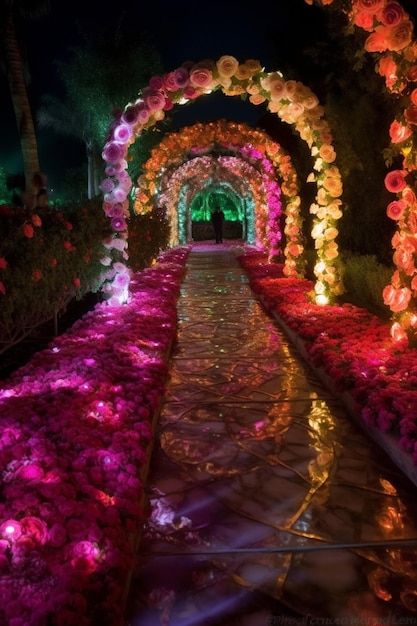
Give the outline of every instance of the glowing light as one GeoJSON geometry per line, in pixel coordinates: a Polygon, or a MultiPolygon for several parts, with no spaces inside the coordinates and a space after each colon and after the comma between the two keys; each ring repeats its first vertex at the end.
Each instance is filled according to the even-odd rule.
{"type": "Polygon", "coordinates": [[[327,305],[329,301],[327,296],[323,294],[320,294],[316,296],[315,300],[316,304],[321,305],[327,305]]]}

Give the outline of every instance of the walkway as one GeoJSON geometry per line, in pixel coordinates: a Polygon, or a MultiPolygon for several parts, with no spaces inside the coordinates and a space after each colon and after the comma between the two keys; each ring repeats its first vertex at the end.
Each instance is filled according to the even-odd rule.
{"type": "Polygon", "coordinates": [[[127,621],[131,626],[264,626],[268,624],[325,626],[344,625],[417,624],[417,561],[417,512],[415,488],[351,421],[336,397],[331,396],[294,350],[284,334],[258,303],[231,249],[226,245],[196,246],[190,254],[178,306],[179,322],[178,342],[173,351],[170,383],[160,419],[147,488],[153,513],[143,533],[135,574],[132,584],[127,621]]]}

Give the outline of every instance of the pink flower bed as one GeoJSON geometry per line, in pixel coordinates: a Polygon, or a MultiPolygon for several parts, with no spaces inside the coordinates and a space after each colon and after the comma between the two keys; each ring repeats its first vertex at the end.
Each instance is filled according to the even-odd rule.
{"type": "Polygon", "coordinates": [[[165,388],[169,351],[177,329],[176,304],[189,250],[185,246],[162,254],[156,265],[132,276],[130,302],[120,308],[100,304],[5,381],[0,392],[0,464],[2,477],[0,503],[0,623],[9,626],[83,626],[120,624],[123,616],[124,593],[133,562],[136,538],[145,514],[141,505],[143,474],[152,437],[152,428],[165,388]]]}
{"type": "Polygon", "coordinates": [[[413,464],[417,466],[417,350],[408,348],[405,344],[393,343],[390,334],[390,323],[384,322],[370,313],[350,304],[338,306],[325,306],[314,304],[309,296],[315,284],[307,279],[287,278],[283,276],[282,265],[268,263],[266,253],[248,248],[238,259],[248,276],[252,290],[261,297],[267,308],[281,320],[302,342],[308,359],[314,367],[322,370],[330,378],[335,389],[340,392],[347,392],[354,401],[355,410],[368,425],[395,436],[400,447],[411,457],[413,464]]]}

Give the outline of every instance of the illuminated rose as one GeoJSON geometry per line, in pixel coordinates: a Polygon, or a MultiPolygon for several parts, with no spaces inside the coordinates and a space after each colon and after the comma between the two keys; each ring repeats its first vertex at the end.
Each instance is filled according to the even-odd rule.
{"type": "Polygon", "coordinates": [[[42,520],[36,517],[32,516],[25,516],[20,521],[22,535],[28,535],[32,537],[38,544],[43,544],[47,541],[48,537],[48,531],[46,523],[42,520]]]}
{"type": "Polygon", "coordinates": [[[31,217],[32,224],[37,227],[39,227],[42,225],[42,221],[40,217],[36,214],[33,214],[31,217]]]}
{"type": "Polygon", "coordinates": [[[324,251],[324,255],[327,260],[332,260],[338,257],[338,245],[336,242],[332,241],[325,247],[324,251]]]}
{"type": "Polygon", "coordinates": [[[399,143],[404,141],[408,139],[412,135],[412,131],[408,126],[404,126],[400,121],[394,120],[390,126],[389,132],[392,143],[399,143]]]}
{"type": "Polygon", "coordinates": [[[277,79],[271,81],[269,84],[270,97],[272,101],[279,101],[285,98],[287,94],[286,95],[286,90],[285,81],[279,77],[275,78],[277,79]]]}
{"type": "Polygon", "coordinates": [[[108,193],[109,193],[113,190],[115,186],[114,181],[109,178],[105,178],[100,184],[100,188],[103,192],[108,193]]]}
{"type": "Polygon", "coordinates": [[[332,177],[326,177],[323,182],[324,187],[330,195],[334,198],[341,196],[343,189],[342,183],[340,179],[332,177]]]}
{"type": "Polygon", "coordinates": [[[397,51],[401,50],[410,44],[412,39],[413,31],[413,25],[410,20],[406,20],[397,25],[393,27],[388,29],[387,38],[387,46],[389,50],[393,51],[397,51]]]}
{"type": "Polygon", "coordinates": [[[185,67],[180,67],[174,71],[175,81],[178,86],[178,88],[183,89],[188,85],[189,81],[189,72],[187,68],[185,67]]]}
{"type": "Polygon", "coordinates": [[[192,85],[188,85],[184,90],[184,98],[191,100],[196,98],[199,96],[198,92],[192,85]]]}
{"type": "Polygon", "coordinates": [[[402,191],[406,186],[405,176],[406,177],[408,173],[406,170],[393,170],[386,175],[384,181],[386,189],[392,193],[396,193],[402,191]]]}
{"type": "Polygon", "coordinates": [[[389,35],[388,28],[380,26],[375,29],[375,31],[369,35],[364,44],[365,51],[372,53],[379,52],[383,52],[388,49],[388,45],[387,38],[389,35]]]}
{"type": "Polygon", "coordinates": [[[20,479],[24,481],[37,481],[43,478],[44,474],[42,467],[35,463],[28,463],[30,464],[23,465],[16,471],[15,476],[20,479]]]}
{"type": "Polygon", "coordinates": [[[404,242],[403,245],[399,246],[395,251],[393,255],[393,260],[398,269],[403,271],[409,276],[413,274],[415,269],[414,260],[415,248],[411,244],[411,246],[404,242]]]}
{"type": "Polygon", "coordinates": [[[137,106],[133,105],[128,105],[130,106],[127,106],[123,114],[122,115],[122,121],[129,125],[134,126],[138,121],[138,112],[139,110],[137,106]]]}
{"type": "Polygon", "coordinates": [[[221,77],[228,78],[234,76],[239,66],[239,63],[235,57],[227,55],[223,55],[216,63],[218,73],[221,77]]]}
{"type": "Polygon", "coordinates": [[[131,126],[125,123],[121,123],[114,129],[113,136],[113,140],[119,143],[127,143],[132,136],[133,132],[131,126]]]}
{"type": "Polygon", "coordinates": [[[400,23],[406,16],[405,12],[402,6],[397,2],[393,1],[386,4],[378,14],[378,19],[386,26],[394,26],[400,23]]]}
{"type": "Polygon", "coordinates": [[[143,103],[138,107],[138,111],[137,115],[138,117],[138,121],[140,124],[144,124],[149,120],[151,113],[151,112],[147,106],[143,103]]]}
{"type": "Polygon", "coordinates": [[[262,68],[259,61],[253,59],[249,59],[245,61],[244,65],[249,68],[249,72],[250,71],[252,75],[256,73],[262,72],[262,68]]]}
{"type": "Polygon", "coordinates": [[[165,102],[165,96],[162,92],[154,90],[146,89],[143,96],[146,105],[150,112],[155,112],[163,109],[165,102]]]}
{"type": "Polygon", "coordinates": [[[235,73],[236,78],[239,80],[247,80],[251,78],[252,74],[249,67],[245,64],[240,64],[237,69],[235,73]]]}
{"type": "Polygon", "coordinates": [[[357,26],[362,29],[366,31],[372,31],[373,27],[373,15],[364,11],[362,11],[355,14],[353,22],[357,26]]]}
{"type": "Polygon", "coordinates": [[[417,65],[414,65],[409,68],[408,69],[406,74],[407,80],[409,80],[411,82],[417,82],[417,65]]]}
{"type": "Polygon", "coordinates": [[[125,155],[126,151],[124,145],[120,144],[116,142],[108,142],[105,146],[102,154],[103,160],[113,164],[121,160],[125,155]]]}
{"type": "Polygon", "coordinates": [[[399,220],[403,218],[406,207],[406,203],[402,200],[398,200],[392,202],[388,205],[386,210],[388,217],[394,220],[399,220]]]}
{"type": "Polygon", "coordinates": [[[320,147],[319,154],[322,159],[327,163],[331,163],[335,161],[336,157],[336,154],[334,149],[332,145],[325,144],[324,145],[320,147]]]}
{"type": "Polygon", "coordinates": [[[124,217],[116,217],[111,220],[111,224],[112,228],[116,231],[122,231],[127,229],[127,225],[125,220],[124,217]]]}
{"type": "Polygon", "coordinates": [[[411,299],[411,291],[407,288],[403,288],[397,289],[392,286],[393,285],[389,285],[384,288],[382,293],[384,304],[389,307],[391,311],[396,312],[403,311],[407,309],[411,299]]]}
{"type": "Polygon", "coordinates": [[[213,81],[213,77],[212,72],[208,68],[202,67],[193,67],[190,72],[190,82],[191,86],[198,88],[202,88],[202,89],[210,87],[213,81]]]}
{"type": "Polygon", "coordinates": [[[391,55],[386,55],[380,59],[377,68],[378,73],[385,78],[385,82],[388,89],[390,89],[394,86],[397,81],[397,65],[391,55]]]}
{"type": "Polygon", "coordinates": [[[406,109],[404,113],[405,118],[408,123],[415,125],[417,125],[417,106],[413,104],[406,108],[406,109]]]}

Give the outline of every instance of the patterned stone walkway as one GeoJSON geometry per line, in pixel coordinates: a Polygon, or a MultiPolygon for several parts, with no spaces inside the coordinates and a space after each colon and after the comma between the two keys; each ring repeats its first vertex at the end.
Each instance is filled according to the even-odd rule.
{"type": "Polygon", "coordinates": [[[416,489],[351,420],[338,400],[329,393],[296,352],[282,331],[263,309],[252,292],[230,246],[196,246],[190,254],[178,306],[179,322],[178,340],[172,354],[170,383],[160,418],[147,489],[153,513],[144,530],[131,588],[126,624],[133,626],[264,626],[268,624],[293,625],[417,625],[417,512],[416,489]]]}

